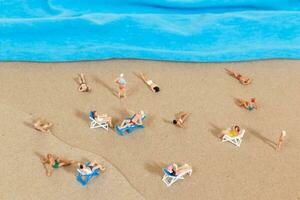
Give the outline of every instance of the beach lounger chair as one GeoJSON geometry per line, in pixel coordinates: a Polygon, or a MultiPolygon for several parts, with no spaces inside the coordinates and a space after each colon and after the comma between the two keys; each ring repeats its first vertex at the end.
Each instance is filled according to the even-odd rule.
{"type": "MultiPolygon", "coordinates": [[[[144,128],[144,126],[143,125],[133,124],[135,125],[131,125],[125,128],[121,129],[120,126],[116,126],[116,132],[120,135],[122,136],[126,134],[125,133],[131,134],[129,133],[131,133],[135,130],[137,129],[144,128]]],[[[143,122],[146,117],[144,114],[142,117],[142,120],[143,122]]],[[[128,118],[126,119],[131,119],[135,116],[131,116],[133,117],[128,118]]]]}
{"type": "MultiPolygon", "coordinates": [[[[76,178],[76,179],[82,186],[86,186],[91,180],[92,178],[100,175],[100,171],[101,170],[97,169],[93,171],[89,174],[86,174],[82,173],[78,168],[77,171],[78,172],[76,178]]],[[[86,163],[86,165],[89,165],[89,163],[86,163]]]]}
{"type": "Polygon", "coordinates": [[[162,181],[167,185],[168,188],[170,186],[178,180],[180,180],[184,179],[184,176],[188,174],[190,177],[192,174],[192,169],[189,169],[184,171],[178,175],[174,175],[168,171],[168,170],[164,168],[163,170],[164,174],[163,179],[162,177],[162,181]]]}
{"type": "Polygon", "coordinates": [[[232,137],[228,135],[225,134],[222,138],[222,142],[226,142],[227,141],[239,147],[240,147],[242,140],[243,137],[245,133],[245,131],[246,130],[242,129],[237,136],[232,137]]]}
{"type": "Polygon", "coordinates": [[[89,114],[90,124],[90,128],[93,129],[98,128],[102,128],[108,131],[109,127],[108,121],[99,119],[95,120],[97,119],[94,119],[93,114],[93,112],[90,112],[89,114]]]}

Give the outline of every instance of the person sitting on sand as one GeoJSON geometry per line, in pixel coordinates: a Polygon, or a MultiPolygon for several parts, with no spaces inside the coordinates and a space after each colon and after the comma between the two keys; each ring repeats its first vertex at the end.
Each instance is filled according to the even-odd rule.
{"type": "Polygon", "coordinates": [[[66,160],[60,157],[56,156],[52,154],[47,154],[45,158],[42,159],[42,163],[44,164],[46,168],[46,172],[47,176],[51,176],[52,170],[52,169],[56,169],[63,166],[67,166],[72,164],[74,162],[72,161],[66,160]]]}
{"type": "Polygon", "coordinates": [[[123,121],[120,126],[119,128],[122,129],[124,129],[130,126],[135,125],[143,125],[143,118],[145,115],[144,111],[141,110],[141,111],[137,113],[130,111],[130,112],[134,113],[132,118],[131,119],[127,119],[123,120],[123,121]]]}
{"type": "Polygon", "coordinates": [[[82,73],[78,75],[79,83],[78,91],[79,90],[81,92],[87,92],[91,91],[91,87],[87,85],[84,75],[82,73]]]}
{"type": "Polygon", "coordinates": [[[240,107],[244,107],[246,109],[250,111],[254,109],[257,109],[256,100],[255,98],[251,98],[250,101],[251,102],[241,99],[237,99],[237,103],[240,107]]]}
{"type": "Polygon", "coordinates": [[[173,120],[173,124],[181,128],[184,128],[183,123],[184,125],[184,123],[187,119],[189,117],[190,113],[184,112],[182,111],[177,114],[176,115],[176,119],[173,120]]]}
{"type": "Polygon", "coordinates": [[[53,124],[45,121],[45,120],[38,119],[34,124],[34,127],[35,129],[44,133],[51,133],[50,127],[51,128],[53,124]]]}
{"type": "Polygon", "coordinates": [[[105,169],[105,167],[104,167],[98,163],[96,162],[90,162],[88,165],[84,164],[78,163],[80,172],[85,175],[92,174],[95,170],[100,169],[98,170],[104,171],[105,169]]]}
{"type": "Polygon", "coordinates": [[[180,167],[177,167],[179,166],[175,163],[174,163],[170,165],[166,168],[173,176],[176,176],[180,174],[185,171],[191,170],[192,169],[191,166],[190,166],[187,164],[185,164],[180,167]]]}
{"type": "Polygon", "coordinates": [[[240,131],[241,130],[239,126],[235,125],[230,128],[225,130],[223,130],[219,136],[221,138],[223,138],[224,135],[227,135],[231,137],[235,137],[239,135],[240,131]]]}
{"type": "Polygon", "coordinates": [[[250,84],[252,81],[250,78],[243,76],[240,74],[233,71],[231,71],[227,69],[225,69],[228,73],[230,75],[237,79],[241,84],[246,85],[250,84]]]}
{"type": "Polygon", "coordinates": [[[160,89],[158,85],[151,80],[146,77],[147,76],[142,73],[140,73],[140,75],[143,81],[149,86],[152,91],[156,93],[160,91],[160,89]]]}
{"type": "Polygon", "coordinates": [[[97,122],[99,122],[106,121],[111,129],[112,127],[113,129],[112,118],[113,117],[108,116],[108,114],[97,115],[99,114],[95,111],[91,111],[92,115],[91,117],[97,122]]]}

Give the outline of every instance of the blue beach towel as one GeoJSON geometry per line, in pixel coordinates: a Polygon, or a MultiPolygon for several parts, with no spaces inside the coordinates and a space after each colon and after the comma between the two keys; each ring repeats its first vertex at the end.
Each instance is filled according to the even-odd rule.
{"type": "Polygon", "coordinates": [[[129,58],[163,60],[216,62],[276,58],[287,58],[300,59],[300,0],[294,0],[0,0],[0,61],[36,61],[49,62],[107,59],[112,58],[129,58]]]}

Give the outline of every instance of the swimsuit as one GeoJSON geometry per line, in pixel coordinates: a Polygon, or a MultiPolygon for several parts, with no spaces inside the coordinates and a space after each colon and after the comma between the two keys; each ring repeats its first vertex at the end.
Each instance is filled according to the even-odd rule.
{"type": "Polygon", "coordinates": [[[59,168],[59,163],[56,159],[54,163],[52,166],[52,167],[56,169],[59,168]]]}

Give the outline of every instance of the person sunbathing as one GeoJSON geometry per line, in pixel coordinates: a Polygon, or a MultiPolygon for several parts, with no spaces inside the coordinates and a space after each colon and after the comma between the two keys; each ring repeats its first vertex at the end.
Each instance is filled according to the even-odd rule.
{"type": "Polygon", "coordinates": [[[170,173],[171,174],[174,176],[176,176],[182,173],[192,169],[191,166],[190,166],[187,164],[185,164],[180,167],[177,167],[179,166],[175,163],[172,164],[167,167],[167,169],[170,173]]]}
{"type": "Polygon", "coordinates": [[[50,127],[51,128],[53,124],[40,119],[39,119],[34,123],[34,127],[35,129],[44,133],[51,133],[50,127]]]}
{"type": "Polygon", "coordinates": [[[63,159],[63,158],[56,156],[52,154],[47,154],[45,158],[42,159],[42,163],[45,165],[46,169],[46,175],[50,177],[53,169],[57,169],[61,167],[70,165],[74,162],[71,160],[71,161],[63,159]]]}
{"type": "Polygon", "coordinates": [[[97,115],[99,114],[95,111],[91,111],[92,115],[91,117],[97,122],[99,122],[106,121],[111,129],[112,127],[113,129],[112,118],[113,117],[108,116],[108,114],[97,115]]]}
{"type": "Polygon", "coordinates": [[[235,137],[239,135],[240,131],[241,130],[239,126],[235,125],[230,128],[225,130],[223,130],[219,136],[221,138],[223,138],[224,135],[227,135],[231,137],[235,137]]]}
{"type": "Polygon", "coordinates": [[[158,85],[151,80],[146,77],[147,76],[142,73],[140,73],[140,75],[143,81],[149,86],[152,91],[156,93],[160,91],[160,89],[158,85]]]}
{"type": "Polygon", "coordinates": [[[119,127],[121,129],[125,129],[130,126],[137,125],[143,125],[143,118],[145,115],[144,111],[141,110],[140,112],[136,113],[135,113],[131,111],[129,112],[134,113],[132,118],[131,119],[127,119],[123,120],[123,121],[119,127]]]}
{"type": "Polygon", "coordinates": [[[81,92],[87,92],[91,91],[91,87],[87,85],[84,75],[82,73],[78,75],[79,83],[78,91],[79,90],[81,92]]]}
{"type": "Polygon", "coordinates": [[[181,128],[184,128],[183,123],[184,125],[184,123],[187,119],[189,117],[190,113],[184,112],[182,111],[177,114],[176,115],[176,119],[173,120],[173,124],[181,128]]]}
{"type": "Polygon", "coordinates": [[[87,175],[92,174],[95,170],[100,169],[98,170],[104,171],[105,169],[105,167],[104,167],[98,163],[96,162],[90,162],[88,165],[80,163],[78,163],[79,167],[79,171],[84,175],[87,175]]]}
{"type": "Polygon", "coordinates": [[[241,99],[237,99],[237,103],[240,107],[244,107],[246,109],[250,111],[254,109],[257,109],[256,100],[255,98],[251,98],[250,101],[248,101],[241,99]]]}
{"type": "Polygon", "coordinates": [[[237,79],[241,84],[246,85],[250,84],[252,81],[250,78],[243,76],[240,74],[230,70],[226,69],[225,69],[228,73],[230,75],[237,79]]]}

